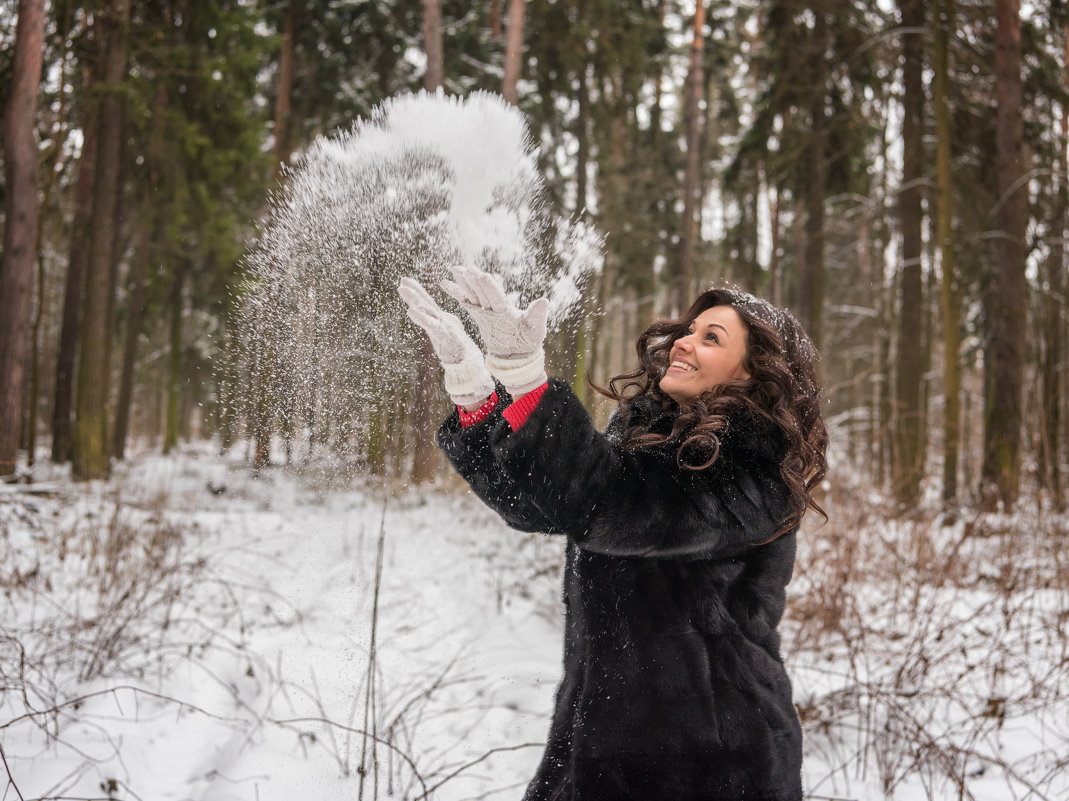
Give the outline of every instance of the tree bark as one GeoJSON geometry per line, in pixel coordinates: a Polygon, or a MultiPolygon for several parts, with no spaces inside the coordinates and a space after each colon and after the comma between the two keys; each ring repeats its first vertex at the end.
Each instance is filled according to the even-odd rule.
{"type": "Polygon", "coordinates": [[[146,291],[149,266],[153,260],[156,244],[164,238],[162,214],[152,205],[151,197],[160,187],[160,172],[165,162],[166,113],[168,98],[166,87],[160,85],[155,94],[151,137],[149,145],[148,184],[144,207],[148,212],[139,227],[129,278],[129,298],[122,365],[112,433],[111,454],[116,459],[124,459],[138,347],[144,320],[146,291]]]}
{"type": "Polygon", "coordinates": [[[44,47],[45,12],[43,0],[19,0],[12,81],[3,126],[5,165],[5,217],[3,258],[0,262],[0,296],[4,304],[0,314],[0,476],[14,474],[23,414],[24,385],[28,347],[39,210],[37,191],[37,152],[35,126],[44,47]]]}
{"type": "Polygon", "coordinates": [[[182,324],[183,310],[183,294],[185,274],[184,264],[179,263],[173,277],[169,302],[170,312],[170,326],[166,405],[164,438],[162,450],[164,454],[170,453],[177,445],[179,434],[181,386],[181,360],[183,344],[182,324]]]}
{"type": "Polygon", "coordinates": [[[820,349],[822,345],[822,320],[825,260],[824,245],[824,207],[827,177],[827,132],[826,89],[827,73],[826,58],[827,22],[823,10],[814,8],[815,20],[809,66],[812,95],[810,99],[810,131],[807,152],[807,174],[804,260],[798,295],[798,305],[801,319],[816,347],[820,349]]]}
{"type": "MultiPolygon", "coordinates": [[[[662,128],[663,110],[664,78],[666,70],[667,59],[659,56],[654,64],[653,87],[654,95],[650,110],[650,126],[652,143],[656,147],[663,137],[662,128]]],[[[663,30],[665,26],[667,6],[666,0],[657,0],[657,7],[659,27],[663,30]]]]}
{"type": "Polygon", "coordinates": [[[576,170],[576,194],[575,213],[581,213],[587,208],[588,182],[587,172],[590,161],[590,136],[589,113],[590,102],[586,71],[587,65],[584,61],[576,78],[577,102],[577,114],[575,124],[575,134],[577,141],[576,170]]]}
{"type": "MultiPolygon", "coordinates": [[[[413,422],[414,433],[412,474],[415,481],[422,482],[432,478],[437,469],[438,459],[435,431],[436,425],[435,412],[440,383],[438,360],[428,339],[424,336],[420,353],[413,422]]],[[[442,54],[441,11],[440,0],[424,0],[424,13],[423,28],[427,67],[424,77],[424,90],[434,92],[442,86],[442,54]]]]}
{"type": "Polygon", "coordinates": [[[254,447],[252,464],[255,474],[271,464],[271,442],[274,419],[273,387],[275,382],[273,365],[275,357],[273,345],[268,342],[261,341],[258,346],[251,369],[250,379],[254,386],[254,401],[250,410],[252,435],[254,447]]]}
{"type": "Polygon", "coordinates": [[[526,7],[526,0],[509,0],[509,6],[504,65],[504,74],[502,86],[502,97],[512,105],[516,105],[518,101],[518,91],[517,86],[521,71],[524,39],[524,19],[526,7]]]}
{"type": "Polygon", "coordinates": [[[950,82],[949,49],[950,32],[955,29],[956,0],[936,0],[935,7],[934,89],[933,94],[937,139],[937,171],[938,205],[937,233],[941,268],[940,301],[942,316],[942,333],[944,357],[943,474],[942,499],[948,508],[956,502],[958,482],[958,458],[961,438],[960,307],[953,227],[953,190],[951,170],[952,150],[952,133],[949,98],[950,82]]]}
{"type": "Polygon", "coordinates": [[[502,29],[501,22],[501,0],[491,0],[487,15],[487,25],[491,39],[496,40],[500,38],[502,29]]]}
{"type": "Polygon", "coordinates": [[[129,0],[111,0],[100,21],[106,45],[104,60],[103,95],[100,104],[96,139],[97,147],[93,201],[83,317],[81,327],[76,410],[72,441],[72,475],[77,479],[103,478],[108,475],[110,450],[107,435],[107,406],[109,379],[105,372],[107,350],[109,297],[114,289],[111,285],[117,224],[116,211],[120,191],[120,163],[123,132],[123,107],[121,87],[125,79],[127,59],[125,37],[130,15],[129,0]]]}
{"type": "Polygon", "coordinates": [[[770,236],[769,281],[768,292],[771,302],[777,306],[783,305],[781,271],[779,253],[781,245],[782,227],[781,198],[781,187],[769,185],[766,190],[769,203],[770,236]]]}
{"type": "MultiPolygon", "coordinates": [[[[76,354],[89,252],[90,227],[92,214],[92,195],[96,156],[96,128],[98,116],[95,103],[91,103],[84,125],[82,149],[79,159],[74,197],[75,209],[72,224],[62,321],[57,356],[52,425],[52,460],[57,464],[71,459],[71,434],[76,354]]],[[[95,79],[87,78],[86,85],[95,84],[95,79]]]]}
{"type": "Polygon", "coordinates": [[[903,85],[903,173],[898,198],[902,243],[895,409],[893,464],[893,488],[896,499],[904,506],[914,506],[919,498],[921,480],[924,473],[924,451],[921,440],[923,424],[922,387],[924,364],[922,243],[924,160],[924,141],[923,33],[925,14],[923,0],[899,0],[902,27],[903,85]]]}
{"type": "Polygon", "coordinates": [[[1027,289],[1025,275],[1025,241],[1027,214],[1027,186],[1024,177],[1020,20],[1020,0],[996,0],[997,17],[995,65],[996,73],[996,166],[999,196],[996,215],[998,236],[995,245],[996,268],[986,295],[986,307],[988,344],[985,355],[985,430],[984,459],[981,471],[982,493],[986,508],[993,508],[1000,501],[1008,511],[1018,498],[1021,464],[1021,439],[1025,341],[1023,322],[1027,313],[1027,289]]]}
{"type": "MultiPolygon", "coordinates": [[[[37,263],[37,301],[32,320],[29,350],[29,363],[30,373],[27,399],[28,407],[25,416],[25,438],[28,467],[34,466],[35,461],[39,400],[41,393],[42,372],[40,340],[44,316],[45,298],[47,281],[46,277],[45,260],[42,254],[39,224],[38,239],[36,243],[37,263]]],[[[43,201],[40,207],[43,211],[47,206],[43,201]]]]}
{"type": "Polygon", "coordinates": [[[151,259],[152,243],[158,241],[162,234],[158,229],[147,235],[147,228],[135,247],[129,282],[130,297],[126,325],[123,359],[112,433],[111,455],[118,460],[125,459],[125,445],[128,432],[138,345],[144,318],[148,266],[151,259]]]}
{"type": "Polygon", "coordinates": [[[705,84],[704,77],[704,32],[706,13],[705,0],[697,0],[692,25],[692,36],[688,72],[686,81],[684,114],[686,137],[686,153],[683,190],[683,207],[675,286],[675,304],[679,311],[686,309],[690,304],[694,278],[694,251],[698,233],[697,212],[700,176],[700,142],[702,126],[701,106],[705,84]]]}
{"type": "MultiPolygon", "coordinates": [[[[1069,104],[1062,102],[1060,117],[1060,133],[1054,170],[1056,176],[1055,201],[1051,214],[1052,241],[1047,263],[1047,288],[1044,306],[1046,326],[1042,371],[1042,418],[1040,427],[1039,474],[1041,483],[1046,489],[1054,507],[1060,511],[1065,507],[1060,476],[1061,438],[1063,423],[1061,386],[1066,369],[1065,363],[1066,282],[1065,239],[1069,214],[1069,188],[1067,150],[1069,143],[1069,104]]],[[[1069,91],[1069,26],[1066,25],[1063,62],[1063,85],[1069,91]]]]}
{"type": "MultiPolygon", "coordinates": [[[[271,187],[276,189],[282,180],[284,168],[292,153],[292,140],[290,124],[292,104],[292,89],[296,47],[295,38],[297,10],[296,0],[290,0],[283,27],[279,58],[279,72],[274,113],[274,143],[271,187]]],[[[268,379],[271,371],[264,368],[263,372],[255,372],[253,378],[257,386],[255,393],[256,400],[250,410],[254,444],[253,468],[257,471],[271,463],[271,443],[274,426],[274,411],[268,379]]],[[[269,358],[264,360],[265,365],[271,362],[269,358]]]]}
{"type": "Polygon", "coordinates": [[[274,113],[274,160],[272,176],[272,187],[276,187],[281,180],[284,167],[289,161],[292,151],[292,140],[290,126],[290,119],[295,53],[296,0],[291,0],[283,27],[279,64],[279,76],[274,113]]]}
{"type": "MultiPolygon", "coordinates": [[[[44,373],[43,363],[45,359],[41,342],[46,319],[49,291],[44,243],[47,218],[52,208],[52,197],[60,178],[60,173],[65,171],[64,158],[67,154],[72,127],[68,122],[71,98],[63,97],[59,101],[57,118],[53,121],[53,127],[60,135],[52,140],[47,150],[48,155],[41,165],[42,187],[40,191],[38,218],[35,246],[37,275],[36,300],[31,331],[28,409],[24,417],[26,421],[24,437],[27,454],[27,465],[32,466],[35,461],[42,384],[44,373]]],[[[70,28],[70,17],[73,12],[68,11],[60,26],[61,35],[66,36],[70,28]]],[[[60,67],[59,80],[65,87],[70,79],[65,67],[60,67]]],[[[65,61],[70,52],[69,41],[61,57],[65,61]]]]}
{"type": "Polygon", "coordinates": [[[423,29],[424,49],[427,62],[423,80],[423,88],[429,92],[435,92],[442,86],[443,78],[443,49],[441,23],[441,0],[423,0],[423,29]]]}

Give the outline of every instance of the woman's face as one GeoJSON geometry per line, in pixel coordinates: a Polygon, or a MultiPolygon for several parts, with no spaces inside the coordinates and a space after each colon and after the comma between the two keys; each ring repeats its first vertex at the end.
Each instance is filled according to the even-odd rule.
{"type": "Polygon", "coordinates": [[[704,311],[693,320],[688,333],[675,341],[670,351],[669,367],[659,383],[660,390],[683,406],[713,388],[734,379],[747,379],[750,374],[742,367],[747,351],[748,331],[738,312],[732,306],[715,306],[704,311]]]}

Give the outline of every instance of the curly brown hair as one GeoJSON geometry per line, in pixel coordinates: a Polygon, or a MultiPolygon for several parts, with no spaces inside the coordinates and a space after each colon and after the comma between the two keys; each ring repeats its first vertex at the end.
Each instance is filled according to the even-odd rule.
{"type": "Polygon", "coordinates": [[[826,452],[829,439],[821,411],[823,396],[816,369],[818,353],[797,319],[789,312],[751,294],[728,288],[715,288],[702,292],[680,318],[655,321],[642,332],[635,345],[640,367],[611,379],[608,389],[592,384],[596,391],[625,405],[649,395],[666,408],[679,408],[670,434],[654,433],[641,423],[623,432],[622,446],[635,450],[658,446],[666,442],[677,445],[676,458],[681,467],[699,471],[712,465],[719,455],[721,438],[727,433],[729,420],[762,419],[781,432],[785,445],[779,472],[790,493],[792,510],[771,539],[791,530],[810,507],[827,520],[827,515],[812,494],[827,472],[826,452]],[[727,381],[682,406],[658,388],[667,368],[672,343],[686,334],[695,317],[715,306],[730,306],[737,311],[747,330],[747,351],[742,364],[750,378],[727,381]]]}

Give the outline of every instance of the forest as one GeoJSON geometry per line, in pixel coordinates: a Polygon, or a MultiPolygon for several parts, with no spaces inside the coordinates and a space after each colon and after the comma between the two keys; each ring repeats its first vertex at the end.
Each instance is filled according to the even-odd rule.
{"type": "MultiPolygon", "coordinates": [[[[529,778],[558,655],[560,553],[551,539],[514,533],[466,503],[434,441],[448,406],[437,361],[394,293],[399,276],[443,269],[464,249],[433,255],[449,168],[431,149],[400,149],[378,162],[329,161],[407,98],[453,110],[491,102],[501,123],[467,142],[473,163],[508,151],[481,146],[521,119],[530,137],[529,245],[547,272],[519,293],[544,292],[563,262],[583,262],[577,295],[546,341],[548,374],[566,379],[600,424],[612,410],[593,388],[637,366],[633,342],[653,319],[676,315],[700,289],[727,283],[792,310],[819,348],[831,466],[817,494],[829,521],[805,519],[784,625],[784,652],[806,741],[806,798],[1057,799],[1069,789],[1069,561],[1069,368],[1066,231],[1069,224],[1069,6],[1061,0],[473,0],[157,0],[20,0],[0,6],[0,228],[0,718],[6,798],[289,798],[306,793],[312,763],[325,797],[496,799],[529,778]],[[424,634],[429,621],[457,634],[456,653],[424,634]]],[[[422,141],[466,142],[444,119],[422,120],[422,141]]]]}
{"type": "MultiPolygon", "coordinates": [[[[554,368],[583,387],[587,374],[600,384],[631,366],[630,341],[652,318],[672,313],[697,287],[727,281],[794,309],[820,347],[840,480],[864,482],[906,506],[1009,508],[1022,497],[1059,508],[1065,503],[1066,409],[1066,36],[1065,5],[904,0],[896,5],[853,2],[550,2],[412,3],[190,2],[156,4],[24,2],[1,18],[4,123],[4,241],[0,335],[0,472],[11,474],[44,458],[71,464],[75,478],[103,477],[131,438],[147,438],[166,452],[184,438],[259,432],[253,462],[286,459],[267,441],[286,426],[285,415],[227,401],[226,388],[248,249],[277,189],[314,139],[344,130],[387,98],[423,88],[463,96],[480,89],[500,93],[530,121],[553,213],[584,216],[606,237],[603,267],[587,287],[587,322],[558,339],[554,368]]],[[[368,468],[421,478],[433,471],[434,452],[387,467],[370,455],[368,468]]],[[[388,437],[427,439],[414,403],[405,421],[390,421],[388,437]]],[[[357,425],[346,437],[374,440],[357,425]]]]}

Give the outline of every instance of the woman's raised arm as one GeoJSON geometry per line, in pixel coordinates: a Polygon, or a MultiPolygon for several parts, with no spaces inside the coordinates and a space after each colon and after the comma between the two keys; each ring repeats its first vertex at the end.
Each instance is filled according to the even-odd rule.
{"type": "Polygon", "coordinates": [[[596,430],[586,411],[565,383],[554,379],[527,421],[517,432],[505,426],[494,427],[492,445],[494,457],[522,495],[544,513],[556,529],[564,531],[583,548],[608,554],[678,558],[728,558],[771,538],[791,511],[789,492],[779,476],[778,464],[737,438],[725,443],[720,456],[711,467],[697,472],[677,466],[674,449],[629,451],[610,441],[596,430]]]}

